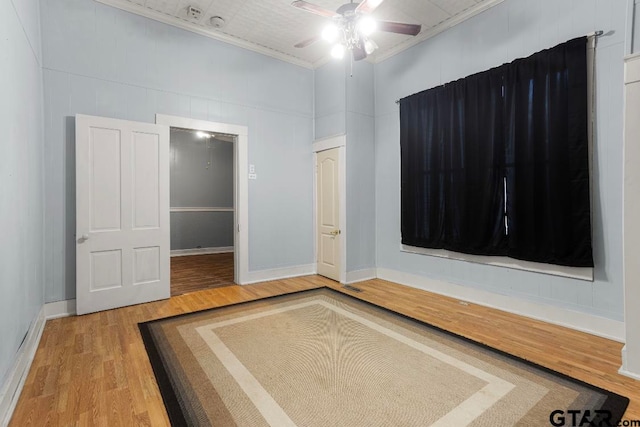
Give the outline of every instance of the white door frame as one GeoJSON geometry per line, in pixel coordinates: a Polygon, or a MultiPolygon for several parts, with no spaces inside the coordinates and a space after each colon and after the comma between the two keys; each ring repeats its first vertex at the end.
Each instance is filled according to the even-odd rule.
{"type": "Polygon", "coordinates": [[[623,162],[623,272],[625,345],[622,350],[622,366],[618,372],[623,375],[640,380],[640,363],[638,359],[640,352],[640,332],[637,326],[640,319],[640,313],[637,309],[637,302],[640,295],[640,267],[638,263],[637,249],[640,245],[640,227],[637,220],[637,216],[640,211],[640,172],[637,167],[637,163],[640,159],[640,150],[637,143],[640,136],[640,129],[635,118],[640,108],[640,100],[638,96],[640,92],[640,53],[625,57],[625,103],[623,162]]]}
{"type": "Polygon", "coordinates": [[[234,144],[234,235],[234,279],[236,284],[245,284],[248,277],[248,160],[248,127],[239,125],[220,123],[162,114],[156,114],[156,123],[170,127],[175,127],[198,130],[236,135],[236,140],[234,144]]]}
{"type": "Polygon", "coordinates": [[[346,253],[347,230],[346,211],[346,135],[342,134],[326,138],[315,140],[312,145],[314,170],[313,181],[314,200],[313,212],[314,258],[317,265],[318,258],[317,248],[318,242],[318,223],[317,210],[318,202],[317,179],[317,153],[323,151],[335,148],[339,148],[339,167],[338,171],[339,175],[338,183],[339,189],[339,228],[341,231],[340,253],[341,261],[339,276],[340,283],[346,283],[346,262],[347,258],[346,253]]]}

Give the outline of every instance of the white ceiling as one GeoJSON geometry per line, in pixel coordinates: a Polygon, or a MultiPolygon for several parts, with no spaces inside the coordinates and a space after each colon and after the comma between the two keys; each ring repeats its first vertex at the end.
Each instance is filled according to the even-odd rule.
{"type": "MultiPolygon", "coordinates": [[[[312,68],[324,63],[328,59],[330,46],[327,42],[321,41],[302,49],[294,48],[294,44],[320,33],[330,20],[291,6],[291,0],[97,0],[103,3],[221,40],[299,65],[312,68]],[[204,12],[199,20],[189,18],[186,12],[189,6],[195,6],[204,12]],[[225,26],[219,29],[213,28],[209,23],[212,16],[220,16],[226,20],[225,26]]],[[[375,33],[372,37],[380,47],[369,59],[374,62],[385,59],[499,3],[504,0],[385,0],[372,15],[376,19],[422,25],[422,32],[416,37],[387,33],[375,33]]],[[[349,0],[307,0],[326,9],[335,10],[349,0]]]]}

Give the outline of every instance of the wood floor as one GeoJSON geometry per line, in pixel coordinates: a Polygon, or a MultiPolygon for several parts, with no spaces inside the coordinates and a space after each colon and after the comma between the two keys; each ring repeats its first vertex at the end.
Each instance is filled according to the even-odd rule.
{"type": "Polygon", "coordinates": [[[319,276],[310,276],[245,286],[230,286],[191,293],[166,300],[77,317],[72,317],[48,321],[10,426],[43,426],[47,425],[82,426],[168,426],[168,420],[137,326],[138,322],[279,294],[322,286],[328,286],[363,299],[446,329],[598,386],[630,397],[631,403],[625,415],[625,419],[640,419],[640,382],[618,375],[617,371],[621,364],[620,355],[622,344],[587,334],[475,305],[461,305],[457,300],[428,293],[377,279],[356,284],[363,292],[355,293],[342,289],[339,284],[319,276]]]}
{"type": "Polygon", "coordinates": [[[177,296],[196,291],[213,288],[232,285],[234,284],[234,253],[222,253],[216,254],[171,257],[171,296],[177,296]]]}

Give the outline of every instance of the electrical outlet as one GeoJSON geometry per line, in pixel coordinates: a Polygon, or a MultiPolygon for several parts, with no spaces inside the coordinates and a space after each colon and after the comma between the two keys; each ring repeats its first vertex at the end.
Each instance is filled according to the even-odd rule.
{"type": "Polygon", "coordinates": [[[255,165],[251,164],[249,166],[249,173],[251,173],[251,174],[255,173],[255,165]]]}
{"type": "Polygon", "coordinates": [[[257,174],[253,173],[249,173],[248,179],[249,178],[251,180],[256,180],[257,178],[257,174]]]}

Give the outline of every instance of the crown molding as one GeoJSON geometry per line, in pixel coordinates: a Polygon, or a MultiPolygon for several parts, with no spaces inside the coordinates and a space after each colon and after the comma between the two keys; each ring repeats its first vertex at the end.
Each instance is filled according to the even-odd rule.
{"type": "MultiPolygon", "coordinates": [[[[405,41],[382,53],[369,56],[365,61],[375,64],[383,61],[404,51],[457,25],[505,1],[506,0],[492,0],[471,7],[460,14],[426,31],[419,33],[416,37],[409,38],[405,41]]],[[[331,61],[331,57],[327,55],[311,64],[314,70],[331,61]]]]}
{"type": "Polygon", "coordinates": [[[483,12],[501,3],[506,0],[492,0],[490,1],[481,3],[471,7],[463,12],[440,24],[435,26],[430,29],[420,33],[416,36],[407,40],[384,52],[378,55],[374,55],[371,62],[378,63],[383,61],[426,40],[435,36],[483,12]]]}
{"type": "Polygon", "coordinates": [[[199,26],[190,22],[145,7],[125,0],[94,0],[97,2],[148,18],[157,21],[199,34],[214,39],[227,43],[286,62],[309,69],[314,68],[312,63],[260,45],[235,37],[199,26]]]}
{"type": "MultiPolygon", "coordinates": [[[[264,46],[201,26],[185,20],[124,0],[94,0],[98,2],[113,7],[189,31],[242,48],[309,69],[316,69],[332,60],[328,54],[315,62],[306,61],[264,46]]],[[[460,23],[477,15],[494,6],[503,2],[505,0],[491,0],[472,7],[444,22],[409,39],[382,53],[370,56],[367,61],[375,64],[383,61],[447,30],[460,23]]]]}

